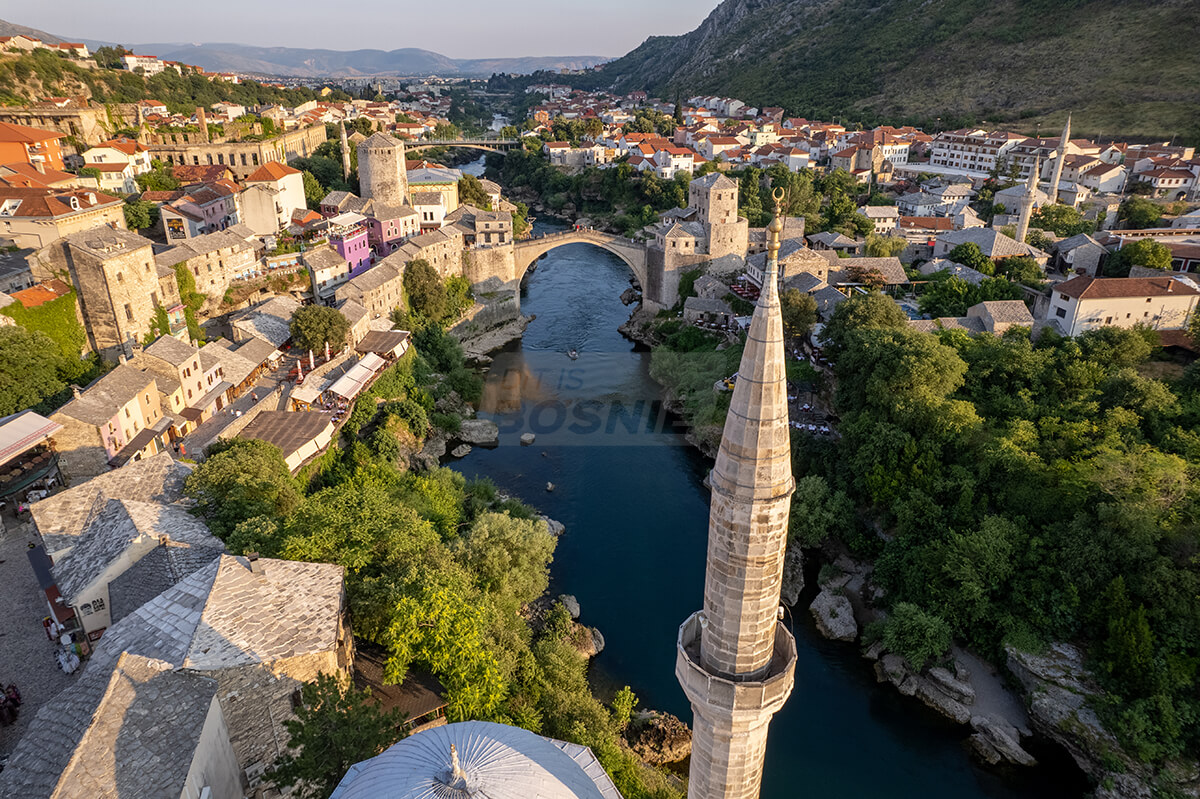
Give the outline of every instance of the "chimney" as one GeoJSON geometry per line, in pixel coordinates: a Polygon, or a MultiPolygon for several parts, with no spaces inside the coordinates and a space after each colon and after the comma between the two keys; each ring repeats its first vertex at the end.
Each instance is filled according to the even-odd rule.
{"type": "Polygon", "coordinates": [[[201,141],[204,143],[209,143],[205,109],[202,107],[197,107],[196,112],[198,123],[201,129],[201,141]]]}
{"type": "Polygon", "coordinates": [[[258,552],[246,552],[245,556],[248,562],[249,568],[252,573],[261,575],[263,571],[262,565],[259,561],[259,556],[258,552]]]}
{"type": "Polygon", "coordinates": [[[41,174],[45,174],[45,169],[44,162],[40,159],[33,161],[33,165],[36,170],[41,174]]]}

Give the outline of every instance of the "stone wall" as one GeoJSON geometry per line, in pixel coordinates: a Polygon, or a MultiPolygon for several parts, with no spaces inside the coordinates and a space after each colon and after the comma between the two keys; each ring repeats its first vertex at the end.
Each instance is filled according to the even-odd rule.
{"type": "Polygon", "coordinates": [[[494,277],[505,283],[513,280],[516,275],[514,248],[511,243],[506,245],[468,249],[462,256],[462,274],[474,285],[494,277]]]}
{"type": "Polygon", "coordinates": [[[64,427],[53,436],[54,445],[60,453],[59,468],[65,485],[75,485],[109,471],[108,456],[97,428],[61,413],[54,413],[50,419],[64,427]]]}

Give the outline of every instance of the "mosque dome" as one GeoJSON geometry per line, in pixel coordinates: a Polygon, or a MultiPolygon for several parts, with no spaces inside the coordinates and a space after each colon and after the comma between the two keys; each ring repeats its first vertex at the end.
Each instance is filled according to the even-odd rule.
{"type": "Polygon", "coordinates": [[[436,727],[410,736],[373,758],[352,766],[329,799],[622,799],[590,748],[546,738],[517,727],[487,722],[471,721],[436,727]]]}

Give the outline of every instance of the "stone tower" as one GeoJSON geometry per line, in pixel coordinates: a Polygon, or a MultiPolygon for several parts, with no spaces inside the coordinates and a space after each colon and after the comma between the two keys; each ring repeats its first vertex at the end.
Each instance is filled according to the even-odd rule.
{"type": "Polygon", "coordinates": [[[793,491],[783,336],[777,281],[781,224],[778,194],[774,220],[768,229],[768,257],[763,286],[753,317],[715,466],[710,477],[712,492],[703,610],[692,615],[681,625],[677,641],[676,674],[695,713],[688,799],[755,799],[759,796],[769,722],[791,693],[796,662],[795,639],[779,620],[781,582],[791,496],[793,491]]]}
{"type": "Polygon", "coordinates": [[[1057,153],[1049,195],[1049,202],[1052,204],[1058,202],[1058,198],[1059,184],[1070,138],[1071,122],[1071,115],[1069,114],[1062,133],[1057,153]]]}
{"type": "Polygon", "coordinates": [[[708,254],[714,259],[733,253],[744,258],[748,253],[749,222],[738,216],[739,184],[721,173],[711,173],[689,183],[689,206],[697,210],[697,221],[701,223],[706,234],[708,254]]]}
{"type": "Polygon", "coordinates": [[[1025,192],[1019,200],[1019,217],[1015,237],[1017,241],[1024,243],[1029,227],[1033,206],[1035,202],[1040,168],[1040,158],[1035,157],[1035,162],[1028,181],[1025,192]]]}
{"type": "Polygon", "coordinates": [[[342,155],[343,177],[348,182],[351,170],[351,159],[349,146],[344,122],[338,122],[340,137],[340,142],[342,155]]]}
{"type": "Polygon", "coordinates": [[[360,195],[365,199],[373,199],[388,206],[400,206],[408,204],[407,197],[408,192],[405,148],[402,142],[379,131],[360,143],[357,148],[359,169],[360,195]]]}

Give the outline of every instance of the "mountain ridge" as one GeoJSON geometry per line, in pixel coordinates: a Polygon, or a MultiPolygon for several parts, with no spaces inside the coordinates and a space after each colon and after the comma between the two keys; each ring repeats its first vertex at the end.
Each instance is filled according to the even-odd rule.
{"type": "Polygon", "coordinates": [[[733,96],[755,105],[785,106],[790,114],[866,122],[979,121],[1059,124],[1073,110],[1080,132],[1186,137],[1200,141],[1200,122],[1190,110],[1200,101],[1200,54],[1170,45],[1185,30],[1200,30],[1200,4],[1183,0],[724,0],[695,30],[677,37],[651,37],[629,54],[574,82],[592,88],[645,89],[667,98],[712,93],[733,96]]]}

